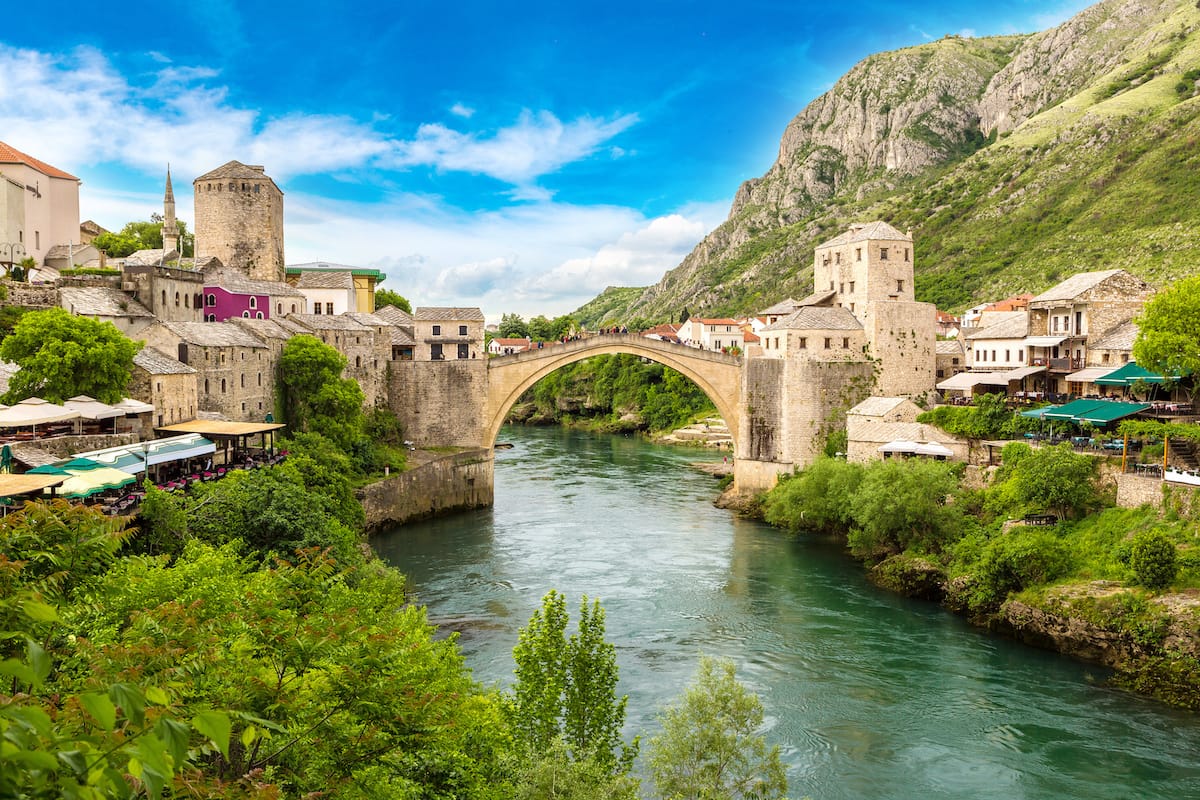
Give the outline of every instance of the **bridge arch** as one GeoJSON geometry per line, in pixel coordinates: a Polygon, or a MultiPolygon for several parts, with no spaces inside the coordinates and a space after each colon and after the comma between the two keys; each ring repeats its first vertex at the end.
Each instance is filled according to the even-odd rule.
{"type": "Polygon", "coordinates": [[[594,356],[608,354],[628,354],[646,358],[676,370],[691,380],[710,398],[725,421],[736,447],[739,434],[738,429],[741,387],[741,358],[646,338],[635,334],[608,334],[562,343],[551,344],[543,348],[490,359],[488,363],[488,401],[484,417],[486,447],[494,444],[504,420],[521,395],[539,380],[562,367],[594,356]]]}

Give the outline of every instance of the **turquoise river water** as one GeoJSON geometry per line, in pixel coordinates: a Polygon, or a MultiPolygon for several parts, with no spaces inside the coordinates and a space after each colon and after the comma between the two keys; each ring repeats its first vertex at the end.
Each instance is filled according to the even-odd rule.
{"type": "Polygon", "coordinates": [[[651,445],[636,438],[587,434],[558,428],[507,428],[500,437],[515,447],[497,452],[495,508],[401,527],[373,538],[376,551],[403,571],[434,622],[461,631],[460,645],[480,682],[508,685],[517,633],[551,587],[566,593],[574,622],[581,594],[600,598],[606,608],[608,638],[617,646],[622,692],[629,695],[628,733],[655,734],[657,712],[688,684],[701,654],[733,658],[740,678],[760,695],[766,708],[769,740],[780,745],[789,768],[790,796],[823,800],[938,798],[1200,798],[1200,719],[1106,687],[1104,671],[978,631],[934,604],[908,600],[874,588],[835,543],[787,539],[781,532],[713,507],[715,480],[688,467],[689,462],[722,456],[651,445]]]}

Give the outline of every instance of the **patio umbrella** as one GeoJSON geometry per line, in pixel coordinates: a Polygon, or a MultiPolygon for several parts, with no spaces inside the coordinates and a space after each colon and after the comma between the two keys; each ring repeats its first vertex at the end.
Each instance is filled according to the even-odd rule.
{"type": "Polygon", "coordinates": [[[7,473],[11,472],[12,468],[13,459],[11,447],[8,445],[4,445],[0,450],[0,472],[7,473]]]}
{"type": "Polygon", "coordinates": [[[66,470],[72,476],[63,482],[59,491],[62,496],[70,498],[85,497],[111,489],[119,488],[128,485],[137,481],[136,476],[111,467],[100,467],[89,469],[66,470]]]}
{"type": "Polygon", "coordinates": [[[933,442],[924,442],[918,444],[914,451],[916,454],[933,456],[948,457],[953,456],[953,451],[939,443],[933,442]]]}
{"type": "Polygon", "coordinates": [[[71,398],[63,403],[64,408],[78,412],[83,419],[98,421],[122,416],[126,414],[124,410],[103,403],[85,395],[80,395],[71,398]]]}
{"type": "Polygon", "coordinates": [[[6,409],[0,410],[0,428],[33,426],[75,419],[80,417],[79,413],[36,397],[30,397],[6,409]]]}

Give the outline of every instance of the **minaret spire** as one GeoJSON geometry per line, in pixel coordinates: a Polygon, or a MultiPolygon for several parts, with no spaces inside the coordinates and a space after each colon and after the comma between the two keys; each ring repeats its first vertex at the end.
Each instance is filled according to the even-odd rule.
{"type": "Polygon", "coordinates": [[[175,214],[175,201],[172,184],[169,163],[167,167],[166,185],[164,197],[164,208],[162,232],[164,254],[173,250],[182,254],[180,250],[180,233],[175,214]]]}

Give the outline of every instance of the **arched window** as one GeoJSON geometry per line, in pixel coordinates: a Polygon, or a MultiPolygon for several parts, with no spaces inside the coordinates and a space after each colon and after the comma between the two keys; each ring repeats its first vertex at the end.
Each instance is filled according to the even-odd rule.
{"type": "Polygon", "coordinates": [[[257,311],[255,315],[256,319],[264,319],[264,315],[262,311],[257,311]]]}
{"type": "Polygon", "coordinates": [[[207,395],[210,391],[210,388],[209,379],[206,378],[204,382],[204,390],[207,395]]]}
{"type": "Polygon", "coordinates": [[[167,293],[164,288],[161,293],[161,305],[165,306],[167,302],[167,293]]]}
{"type": "Polygon", "coordinates": [[[296,306],[293,302],[293,304],[291,304],[291,313],[296,313],[296,306]]]}
{"type": "Polygon", "coordinates": [[[211,293],[208,296],[208,306],[216,306],[216,299],[215,294],[211,293]]]}
{"type": "Polygon", "coordinates": [[[254,295],[249,298],[249,308],[253,309],[257,308],[257,299],[254,295]]]}
{"type": "Polygon", "coordinates": [[[226,393],[227,389],[226,379],[222,378],[221,383],[221,391],[222,393],[226,393]]]}
{"type": "Polygon", "coordinates": [[[247,311],[243,311],[242,315],[245,319],[250,317],[250,313],[247,309],[247,311]]]}
{"type": "Polygon", "coordinates": [[[176,291],[174,301],[176,307],[178,308],[180,305],[180,293],[176,291]]]}
{"type": "Polygon", "coordinates": [[[361,356],[356,356],[355,359],[355,364],[356,368],[361,368],[361,356]]]}
{"type": "Polygon", "coordinates": [[[277,303],[277,314],[281,316],[282,316],[283,313],[282,308],[282,303],[277,303]]]}

